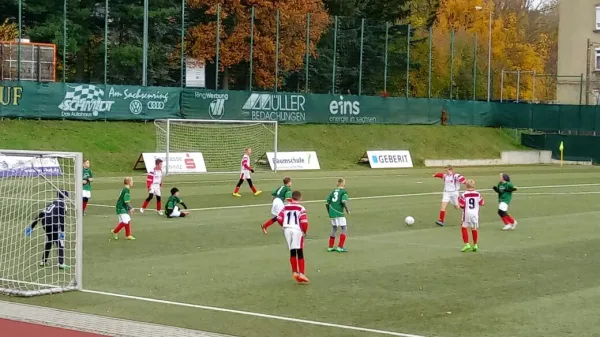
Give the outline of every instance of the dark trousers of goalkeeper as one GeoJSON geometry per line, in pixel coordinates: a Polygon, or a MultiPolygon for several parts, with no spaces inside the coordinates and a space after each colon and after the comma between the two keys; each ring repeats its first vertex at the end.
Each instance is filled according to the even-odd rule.
{"type": "Polygon", "coordinates": [[[59,266],[65,266],[64,260],[64,256],[65,244],[64,237],[61,237],[61,225],[46,225],[44,227],[46,234],[46,243],[45,241],[43,256],[40,265],[46,265],[53,245],[56,245],[58,252],[58,260],[59,266]]]}

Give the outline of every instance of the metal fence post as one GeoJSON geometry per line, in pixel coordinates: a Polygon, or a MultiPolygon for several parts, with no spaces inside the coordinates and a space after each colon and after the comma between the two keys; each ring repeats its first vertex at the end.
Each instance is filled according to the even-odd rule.
{"type": "Polygon", "coordinates": [[[363,65],[363,61],[364,41],[364,28],[365,20],[363,17],[361,20],[361,28],[360,49],[360,54],[359,75],[359,80],[358,95],[362,95],[362,81],[363,65]]]}

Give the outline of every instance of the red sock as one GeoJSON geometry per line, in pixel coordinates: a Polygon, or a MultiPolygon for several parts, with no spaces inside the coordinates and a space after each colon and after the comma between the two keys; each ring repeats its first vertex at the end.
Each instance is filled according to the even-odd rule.
{"type": "Polygon", "coordinates": [[[513,218],[509,215],[506,216],[509,223],[510,224],[514,224],[515,222],[514,218],[513,218]]]}
{"type": "Polygon", "coordinates": [[[159,211],[163,208],[161,208],[162,204],[161,206],[161,201],[157,201],[157,211],[159,211]]]}
{"type": "Polygon", "coordinates": [[[124,225],[126,234],[127,237],[131,236],[131,228],[130,223],[124,225]]]}
{"type": "Polygon", "coordinates": [[[461,227],[462,237],[464,243],[467,244],[469,243],[469,238],[467,228],[463,227],[461,227]]]}
{"type": "Polygon", "coordinates": [[[84,199],[82,206],[82,210],[85,212],[88,202],[89,201],[85,201],[84,199]]]}
{"type": "Polygon", "coordinates": [[[439,220],[442,222],[444,222],[446,212],[444,211],[440,211],[439,216],[439,220]]]}
{"type": "Polygon", "coordinates": [[[473,238],[474,245],[475,244],[479,243],[478,242],[478,230],[476,229],[472,229],[471,231],[473,238]]]}
{"type": "Polygon", "coordinates": [[[346,235],[345,234],[341,234],[340,237],[339,245],[338,246],[339,248],[343,248],[345,243],[346,237],[346,235]]]}
{"type": "Polygon", "coordinates": [[[304,274],[305,270],[305,262],[304,258],[302,258],[298,260],[299,270],[300,273],[303,274],[304,274]]]}
{"type": "Polygon", "coordinates": [[[257,190],[254,186],[251,186],[251,190],[252,190],[254,194],[255,192],[256,194],[257,190]]]}
{"type": "Polygon", "coordinates": [[[236,186],[235,190],[234,191],[235,195],[236,194],[239,192],[240,188],[241,187],[236,186]]]}
{"type": "Polygon", "coordinates": [[[290,262],[292,269],[293,273],[297,273],[298,271],[298,267],[297,258],[295,257],[290,257],[290,262]]]}
{"type": "Polygon", "coordinates": [[[335,237],[330,237],[329,240],[329,248],[333,248],[335,243],[335,237]]]}
{"type": "Polygon", "coordinates": [[[506,225],[510,224],[510,220],[509,220],[508,216],[504,215],[506,216],[502,216],[502,222],[506,225]]]}
{"type": "Polygon", "coordinates": [[[113,233],[115,233],[115,234],[120,232],[120,230],[122,230],[125,226],[125,224],[124,223],[120,223],[113,229],[113,233]]]}
{"type": "Polygon", "coordinates": [[[272,225],[274,222],[272,217],[271,219],[270,219],[263,224],[262,227],[263,228],[265,229],[272,225]]]}
{"type": "Polygon", "coordinates": [[[147,200],[145,200],[141,208],[144,209],[146,209],[149,203],[149,201],[147,200]]]}

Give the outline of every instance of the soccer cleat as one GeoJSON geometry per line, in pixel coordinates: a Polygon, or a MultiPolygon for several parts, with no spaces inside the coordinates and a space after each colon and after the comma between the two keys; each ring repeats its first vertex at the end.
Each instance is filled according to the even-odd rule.
{"type": "Polygon", "coordinates": [[[308,283],[309,281],[309,279],[303,274],[298,274],[297,279],[296,277],[297,282],[302,283],[308,283]]]}
{"type": "Polygon", "coordinates": [[[143,214],[145,210],[144,208],[140,208],[139,211],[142,215],[143,214]]]}
{"type": "Polygon", "coordinates": [[[327,247],[327,252],[332,252],[336,251],[336,249],[331,247],[329,247],[328,249],[327,247]]]}
{"type": "Polygon", "coordinates": [[[46,263],[44,262],[40,262],[39,265],[41,267],[45,267],[46,263]]]}
{"type": "Polygon", "coordinates": [[[64,264],[58,264],[58,268],[64,270],[69,270],[72,268],[68,265],[64,264]]]}
{"type": "Polygon", "coordinates": [[[265,228],[261,225],[261,229],[264,235],[267,235],[267,229],[265,228]]]}
{"type": "Polygon", "coordinates": [[[292,276],[293,279],[299,282],[300,282],[298,279],[299,273],[295,272],[294,272],[292,276]]]}
{"type": "Polygon", "coordinates": [[[443,227],[444,226],[444,222],[440,220],[439,220],[435,222],[438,226],[442,226],[443,227]]]}
{"type": "Polygon", "coordinates": [[[510,230],[513,228],[511,224],[508,224],[506,225],[501,229],[505,231],[510,230]]]}
{"type": "Polygon", "coordinates": [[[262,192],[263,191],[259,190],[255,192],[254,195],[257,196],[261,194],[262,192]]]}
{"type": "Polygon", "coordinates": [[[349,251],[348,250],[344,248],[340,247],[337,247],[335,250],[340,253],[344,253],[349,251]]]}
{"type": "Polygon", "coordinates": [[[111,230],[111,234],[113,235],[113,239],[116,240],[120,239],[119,238],[118,234],[111,230]]]}
{"type": "Polygon", "coordinates": [[[233,192],[235,193],[231,194],[236,197],[241,197],[242,195],[238,193],[233,192]]]}
{"type": "Polygon", "coordinates": [[[516,228],[517,224],[518,224],[516,220],[515,220],[513,224],[512,224],[510,229],[513,230],[516,228]]]}
{"type": "Polygon", "coordinates": [[[468,243],[466,244],[465,244],[461,250],[461,252],[466,252],[471,251],[473,247],[468,243]]]}
{"type": "Polygon", "coordinates": [[[128,240],[132,240],[130,241],[136,240],[136,238],[130,235],[131,236],[127,236],[126,239],[128,240]]]}
{"type": "Polygon", "coordinates": [[[159,209],[158,214],[162,216],[164,213],[161,209],[160,211],[159,209]]]}
{"type": "Polygon", "coordinates": [[[477,244],[474,244],[472,247],[472,251],[475,252],[479,251],[477,250],[479,249],[477,244]]]}

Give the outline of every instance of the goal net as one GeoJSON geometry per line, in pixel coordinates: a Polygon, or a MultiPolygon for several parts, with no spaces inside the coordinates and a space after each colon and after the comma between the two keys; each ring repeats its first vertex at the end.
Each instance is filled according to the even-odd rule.
{"type": "Polygon", "coordinates": [[[191,152],[200,152],[203,156],[207,171],[212,173],[239,172],[241,160],[244,149],[249,147],[253,149],[251,159],[253,165],[258,163],[260,167],[270,169],[268,159],[266,155],[269,151],[273,153],[273,170],[276,170],[278,123],[274,121],[235,121],[179,119],[155,120],[156,142],[156,152],[166,154],[166,174],[173,170],[169,164],[169,154],[191,152]]]}
{"type": "Polygon", "coordinates": [[[73,153],[34,151],[0,150],[0,294],[31,296],[81,289],[82,265],[82,213],[81,209],[82,169],[82,153],[73,153]]]}

